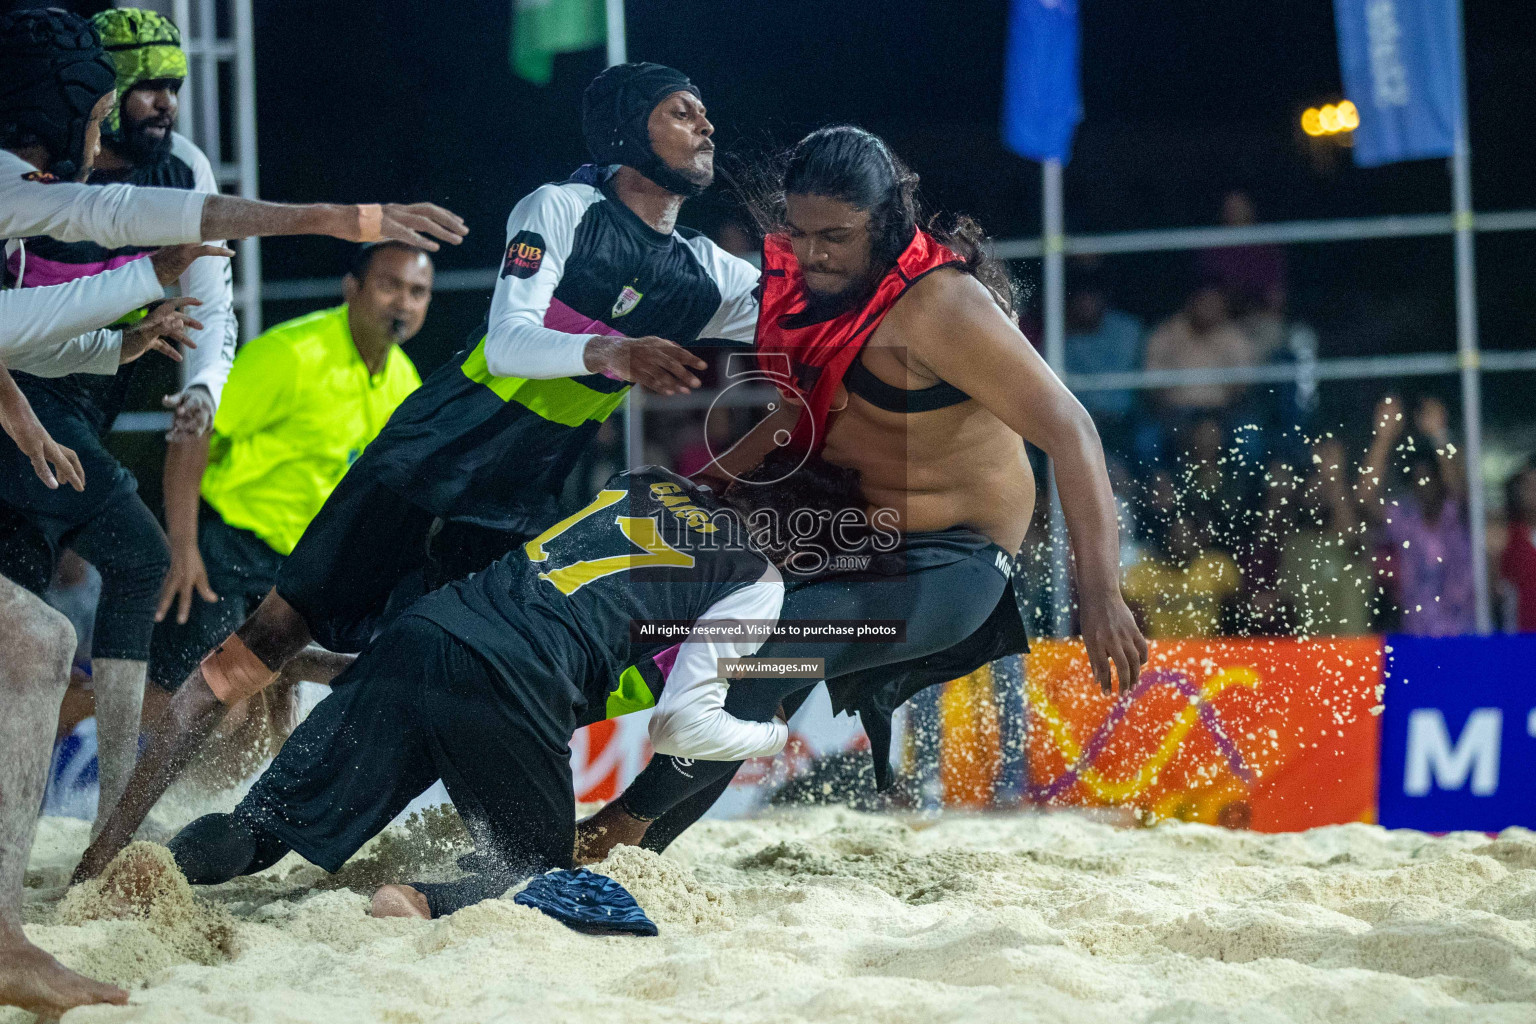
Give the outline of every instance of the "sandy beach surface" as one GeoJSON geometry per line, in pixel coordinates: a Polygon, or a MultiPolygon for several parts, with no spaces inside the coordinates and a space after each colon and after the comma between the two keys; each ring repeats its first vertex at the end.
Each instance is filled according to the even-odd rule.
{"type": "MultiPolygon", "coordinates": [[[[700,825],[663,857],[624,847],[598,868],[626,885],[661,928],[656,939],[584,936],[503,897],[435,922],[372,919],[365,913],[374,883],[449,872],[459,836],[455,819],[441,815],[389,830],[334,877],[292,856],[259,876],[194,892],[174,877],[145,918],[113,919],[99,891],[66,891],[67,876],[88,837],[85,821],[47,817],[41,824],[27,884],[28,935],[76,969],[132,987],[130,1007],[78,1009],[64,1021],[391,1022],[935,1022],[1419,1022],[1536,1022],[1536,832],[1435,836],[1353,825],[1274,837],[1171,822],[1151,829],[1120,828],[1067,812],[909,819],[820,808],[700,825]]],[[[30,1017],[0,1009],[2,1024],[30,1017]]],[[[165,856],[156,848],[134,847],[137,856],[165,856]]]]}

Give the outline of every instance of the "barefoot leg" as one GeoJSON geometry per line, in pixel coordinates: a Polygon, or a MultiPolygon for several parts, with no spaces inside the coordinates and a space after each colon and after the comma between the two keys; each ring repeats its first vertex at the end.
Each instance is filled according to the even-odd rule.
{"type": "Polygon", "coordinates": [[[621,800],[613,800],[591,817],[577,823],[575,861],[579,865],[595,863],[602,860],[618,845],[639,846],[651,822],[633,816],[625,810],[621,800]]]}
{"type": "MultiPolygon", "coordinates": [[[[149,735],[148,746],[133,771],[125,792],[91,843],[74,874],[75,883],[96,875],[130,842],[135,831],[166,789],[182,772],[209,733],[225,714],[227,706],[215,695],[200,665],[179,689],[149,735]]],[[[236,632],[243,642],[273,673],[309,643],[308,629],[300,615],[272,591],[236,632]]]]}
{"type": "Polygon", "coordinates": [[[136,761],[147,665],[144,661],[100,657],[93,662],[100,784],[97,819],[93,827],[93,836],[98,833],[124,791],[136,761]]]}
{"type": "Polygon", "coordinates": [[[65,618],[34,596],[0,576],[0,648],[6,652],[0,663],[0,749],[7,753],[0,761],[0,1005],[14,1005],[55,1015],[70,1007],[99,1002],[126,1002],[126,993],[112,986],[102,985],[66,969],[47,953],[28,942],[22,929],[20,910],[22,886],[43,793],[59,706],[69,678],[69,664],[75,645],[74,631],[65,618]]]}

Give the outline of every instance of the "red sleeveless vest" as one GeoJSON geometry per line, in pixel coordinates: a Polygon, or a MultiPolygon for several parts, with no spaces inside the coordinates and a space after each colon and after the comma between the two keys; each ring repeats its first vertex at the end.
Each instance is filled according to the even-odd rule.
{"type": "Polygon", "coordinates": [[[920,278],[938,268],[963,262],[959,256],[920,229],[865,304],[826,321],[795,327],[786,327],[782,321],[805,307],[805,282],[787,236],[773,233],[764,238],[762,261],[762,289],[755,347],[760,372],[771,378],[788,401],[805,406],[811,415],[801,417],[791,441],[799,450],[819,451],[826,438],[829,410],[844,375],[895,302],[920,278]]]}

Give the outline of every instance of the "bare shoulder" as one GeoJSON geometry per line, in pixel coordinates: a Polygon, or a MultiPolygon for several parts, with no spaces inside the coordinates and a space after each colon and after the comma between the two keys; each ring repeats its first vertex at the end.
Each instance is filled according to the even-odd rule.
{"type": "Polygon", "coordinates": [[[990,292],[976,277],[956,267],[941,267],[921,277],[898,302],[897,308],[907,307],[914,315],[948,317],[967,310],[973,315],[994,311],[999,312],[990,292]]]}
{"type": "Polygon", "coordinates": [[[934,340],[945,339],[951,344],[957,339],[981,339],[1004,332],[1017,335],[1017,326],[997,304],[989,290],[972,275],[957,268],[945,267],[929,273],[912,285],[892,310],[905,334],[910,332],[918,338],[934,340]]]}

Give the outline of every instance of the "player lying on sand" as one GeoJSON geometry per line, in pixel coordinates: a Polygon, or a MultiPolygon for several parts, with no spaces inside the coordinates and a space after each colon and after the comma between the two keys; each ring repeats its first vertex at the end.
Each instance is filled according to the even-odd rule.
{"type": "MultiPolygon", "coordinates": [[[[611,703],[637,700],[618,683],[625,668],[676,643],[672,638],[642,639],[631,630],[637,622],[776,621],[785,589],[778,566],[815,539],[791,534],[797,511],[819,525],[865,509],[854,472],[814,461],[789,474],[778,459],[744,481],[719,494],[657,467],[614,476],[589,506],[557,523],[484,571],[418,600],[346,670],[232,814],[208,815],[189,824],[169,844],[178,864],[192,883],[213,884],[264,869],[292,850],[333,872],[440,777],[479,847],[482,870],[454,883],[392,886],[375,900],[378,914],[437,916],[497,895],[529,874],[573,866],[575,826],[569,739],[577,728],[605,717],[611,703]]],[[[762,638],[707,638],[695,631],[680,647],[651,722],[654,747],[679,757],[734,760],[777,753],[788,737],[783,721],[740,722],[722,711],[727,685],[717,669],[718,659],[754,654],[762,638]]]]}

